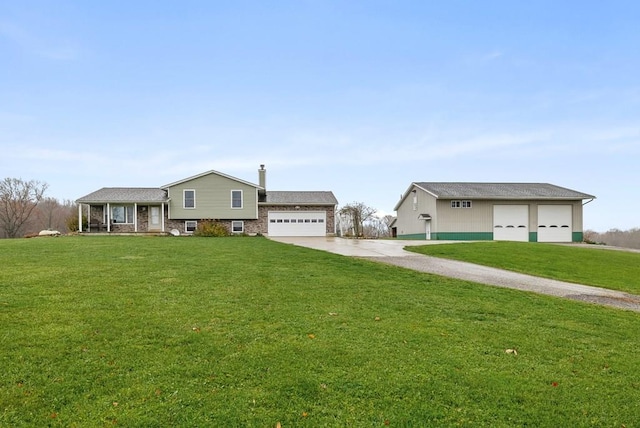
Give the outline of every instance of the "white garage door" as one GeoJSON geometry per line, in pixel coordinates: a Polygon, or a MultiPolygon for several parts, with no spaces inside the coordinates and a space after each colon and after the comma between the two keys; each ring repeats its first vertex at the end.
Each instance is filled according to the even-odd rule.
{"type": "Polygon", "coordinates": [[[276,211],[268,213],[268,236],[326,236],[326,212],[312,212],[306,211],[302,212],[290,211],[276,211]]]}
{"type": "Polygon", "coordinates": [[[540,205],[538,208],[538,242],[572,242],[572,205],[540,205]]]}
{"type": "Polygon", "coordinates": [[[494,205],[493,220],[494,240],[511,241],[529,241],[529,223],[528,219],[529,205],[494,205]]]}

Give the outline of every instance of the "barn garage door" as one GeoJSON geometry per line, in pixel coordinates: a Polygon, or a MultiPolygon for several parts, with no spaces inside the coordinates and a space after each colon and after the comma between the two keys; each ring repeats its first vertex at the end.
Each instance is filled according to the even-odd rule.
{"type": "Polygon", "coordinates": [[[302,212],[288,211],[276,211],[268,213],[268,236],[326,236],[326,212],[312,212],[306,211],[302,212]]]}
{"type": "Polygon", "coordinates": [[[538,208],[538,242],[572,242],[572,205],[540,205],[538,208]]]}
{"type": "Polygon", "coordinates": [[[529,223],[528,219],[529,205],[494,205],[493,222],[493,239],[505,241],[529,241],[529,223]]]}

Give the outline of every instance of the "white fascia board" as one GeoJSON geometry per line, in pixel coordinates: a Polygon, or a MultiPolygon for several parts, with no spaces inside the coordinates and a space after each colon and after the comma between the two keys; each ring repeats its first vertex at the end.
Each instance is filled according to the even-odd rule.
{"type": "Polygon", "coordinates": [[[212,174],[215,174],[228,179],[259,189],[264,190],[261,186],[246,181],[214,170],[209,171],[205,172],[183,179],[160,187],[161,189],[166,190],[174,186],[199,178],[212,174]]]}
{"type": "Polygon", "coordinates": [[[438,195],[435,194],[420,186],[415,182],[412,182],[411,184],[403,194],[400,200],[396,205],[393,210],[397,212],[398,208],[403,204],[405,200],[409,195],[412,191],[415,188],[419,189],[437,199],[438,195]]]}

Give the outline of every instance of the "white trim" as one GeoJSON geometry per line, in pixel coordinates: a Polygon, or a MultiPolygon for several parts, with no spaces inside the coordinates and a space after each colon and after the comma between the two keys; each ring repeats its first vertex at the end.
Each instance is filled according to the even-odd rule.
{"type": "Polygon", "coordinates": [[[83,231],[82,228],[82,204],[78,204],[78,209],[79,223],[79,227],[78,231],[81,233],[83,231]]]}
{"type": "Polygon", "coordinates": [[[133,216],[134,228],[134,232],[138,232],[137,211],[137,203],[134,203],[134,211],[133,216]]]}
{"type": "Polygon", "coordinates": [[[240,220],[234,220],[232,221],[231,222],[231,232],[234,233],[244,233],[244,221],[240,220]],[[241,230],[237,231],[234,230],[234,223],[240,223],[241,227],[241,230]]]}
{"type": "Polygon", "coordinates": [[[184,225],[184,229],[186,234],[192,234],[197,228],[198,222],[195,220],[185,220],[184,225]],[[188,222],[189,223],[193,223],[195,224],[194,229],[193,231],[189,231],[187,227],[188,222]]]}
{"type": "Polygon", "coordinates": [[[231,204],[231,209],[244,209],[243,190],[237,189],[235,190],[230,190],[231,204]],[[240,206],[238,207],[234,207],[233,202],[234,204],[234,196],[233,198],[234,192],[240,192],[240,206]]]}
{"type": "Polygon", "coordinates": [[[166,185],[160,187],[161,189],[166,190],[174,186],[196,179],[207,175],[214,174],[249,186],[259,189],[264,189],[260,186],[237,178],[214,170],[211,170],[206,172],[189,177],[166,185]]]}
{"type": "Polygon", "coordinates": [[[183,189],[183,196],[182,200],[183,204],[182,208],[185,209],[196,209],[196,190],[194,189],[183,189]],[[193,192],[193,207],[187,207],[186,204],[186,192],[193,192]]]}
{"type": "Polygon", "coordinates": [[[164,232],[165,232],[165,219],[164,221],[165,215],[165,204],[163,201],[161,204],[161,231],[164,232]]]}
{"type": "Polygon", "coordinates": [[[111,213],[110,204],[108,201],[106,205],[107,209],[106,211],[107,223],[107,232],[111,232],[111,213]]]}

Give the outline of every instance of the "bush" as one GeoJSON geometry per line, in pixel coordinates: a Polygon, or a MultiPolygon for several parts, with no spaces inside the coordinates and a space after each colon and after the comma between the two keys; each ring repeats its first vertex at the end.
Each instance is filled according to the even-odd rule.
{"type": "Polygon", "coordinates": [[[230,235],[228,228],[220,222],[215,220],[202,220],[198,222],[198,226],[194,232],[194,236],[209,237],[225,237],[230,235]]]}
{"type": "MultiPolygon", "coordinates": [[[[68,216],[65,222],[67,228],[69,232],[75,232],[79,231],[78,216],[78,215],[73,214],[69,216],[68,216]]],[[[87,218],[84,214],[82,217],[83,229],[85,232],[88,227],[88,222],[87,218]]]]}

